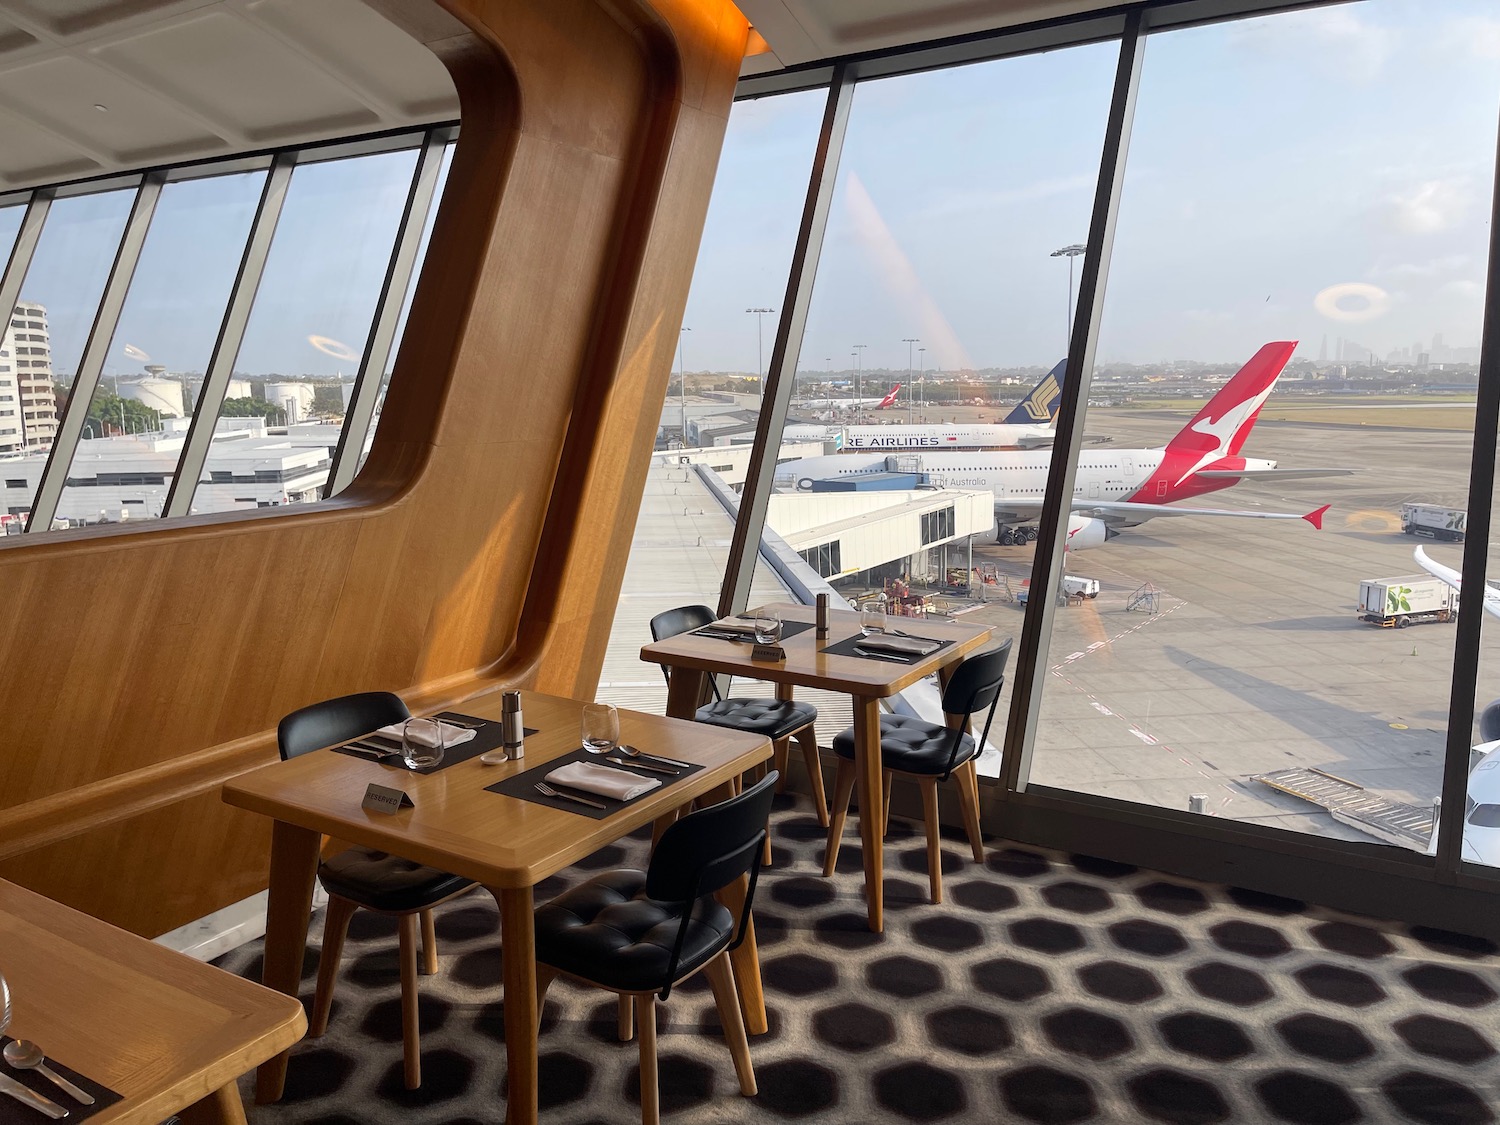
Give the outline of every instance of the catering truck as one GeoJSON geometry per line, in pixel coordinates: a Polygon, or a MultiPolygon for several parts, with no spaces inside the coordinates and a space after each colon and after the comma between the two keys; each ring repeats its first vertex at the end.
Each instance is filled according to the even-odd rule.
{"type": "Polygon", "coordinates": [[[1465,537],[1467,511],[1463,508],[1452,508],[1434,504],[1408,503],[1401,506],[1402,531],[1409,535],[1430,537],[1439,540],[1462,542],[1465,537]]]}
{"type": "Polygon", "coordinates": [[[1414,622],[1427,621],[1449,622],[1456,621],[1459,608],[1459,593],[1441,580],[1424,574],[1397,578],[1362,580],[1359,590],[1358,615],[1360,620],[1386,627],[1403,628],[1414,622]]]}

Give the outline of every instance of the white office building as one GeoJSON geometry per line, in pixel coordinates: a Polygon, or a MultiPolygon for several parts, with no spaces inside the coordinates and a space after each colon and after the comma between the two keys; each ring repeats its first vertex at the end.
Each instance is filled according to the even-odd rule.
{"type": "Polygon", "coordinates": [[[0,454],[50,449],[56,432],[56,404],[46,310],[41,304],[18,302],[0,340],[0,454]]]}

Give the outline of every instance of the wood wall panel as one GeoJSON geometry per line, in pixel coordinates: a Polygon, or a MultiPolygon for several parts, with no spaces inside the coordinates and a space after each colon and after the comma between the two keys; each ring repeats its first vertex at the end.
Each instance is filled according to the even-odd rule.
{"type": "Polygon", "coordinates": [[[144,934],[162,932],[263,885],[268,826],[217,801],[223,778],[274,757],[273,726],[283,713],[320,698],[374,687],[401,691],[414,706],[440,706],[515,684],[590,697],[597,682],[747,31],[743,16],[726,0],[368,0],[432,49],[448,66],[461,95],[462,129],[375,442],[364,472],[340,499],[294,512],[201,516],[156,527],[92,529],[0,543],[0,587],[10,595],[0,637],[0,875],[144,934]]]}

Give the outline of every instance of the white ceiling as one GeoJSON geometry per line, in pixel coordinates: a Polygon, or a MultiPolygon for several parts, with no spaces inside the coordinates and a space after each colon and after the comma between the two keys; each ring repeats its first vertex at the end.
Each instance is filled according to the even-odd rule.
{"type": "Polygon", "coordinates": [[[359,0],[0,0],[0,188],[10,188],[456,118],[458,99],[446,71],[429,51],[359,0]]]}
{"type": "Polygon", "coordinates": [[[771,52],[746,59],[742,74],[757,74],[829,58],[1001,28],[1051,18],[1118,6],[1118,0],[736,0],[740,9],[765,39],[771,52]]]}

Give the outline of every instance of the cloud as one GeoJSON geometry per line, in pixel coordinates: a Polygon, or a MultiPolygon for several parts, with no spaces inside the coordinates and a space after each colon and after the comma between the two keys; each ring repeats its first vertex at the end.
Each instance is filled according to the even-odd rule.
{"type": "Polygon", "coordinates": [[[1473,263],[1472,255],[1465,254],[1452,254],[1431,259],[1425,262],[1404,262],[1390,265],[1378,264],[1370,270],[1371,275],[1387,279],[1394,283],[1422,280],[1454,274],[1469,269],[1473,263]]]}
{"type": "Polygon", "coordinates": [[[1028,203],[1083,192],[1092,193],[1096,183],[1095,176],[1082,174],[1041,180],[1014,188],[1003,190],[956,190],[941,196],[930,210],[935,213],[979,213],[1019,203],[1028,203]]]}
{"type": "Polygon", "coordinates": [[[1406,192],[1393,194],[1386,201],[1384,208],[1386,218],[1392,228],[1399,233],[1424,235],[1438,233],[1455,227],[1462,221],[1472,199],[1469,180],[1466,176],[1453,178],[1429,180],[1419,183],[1406,192]]]}
{"type": "Polygon", "coordinates": [[[1462,279],[1447,282],[1438,289],[1437,296],[1442,299],[1459,301],[1474,302],[1482,300],[1485,291],[1482,283],[1472,280],[1462,279]]]}
{"type": "Polygon", "coordinates": [[[1480,60],[1500,60],[1500,19],[1478,16],[1456,19],[1452,24],[1452,45],[1460,50],[1467,50],[1480,60]]]}
{"type": "Polygon", "coordinates": [[[1360,18],[1348,8],[1324,8],[1246,20],[1234,26],[1231,40],[1247,47],[1283,56],[1295,53],[1310,53],[1317,57],[1321,66],[1337,68],[1354,80],[1369,84],[1377,79],[1398,45],[1392,29],[1376,26],[1360,18]]]}

